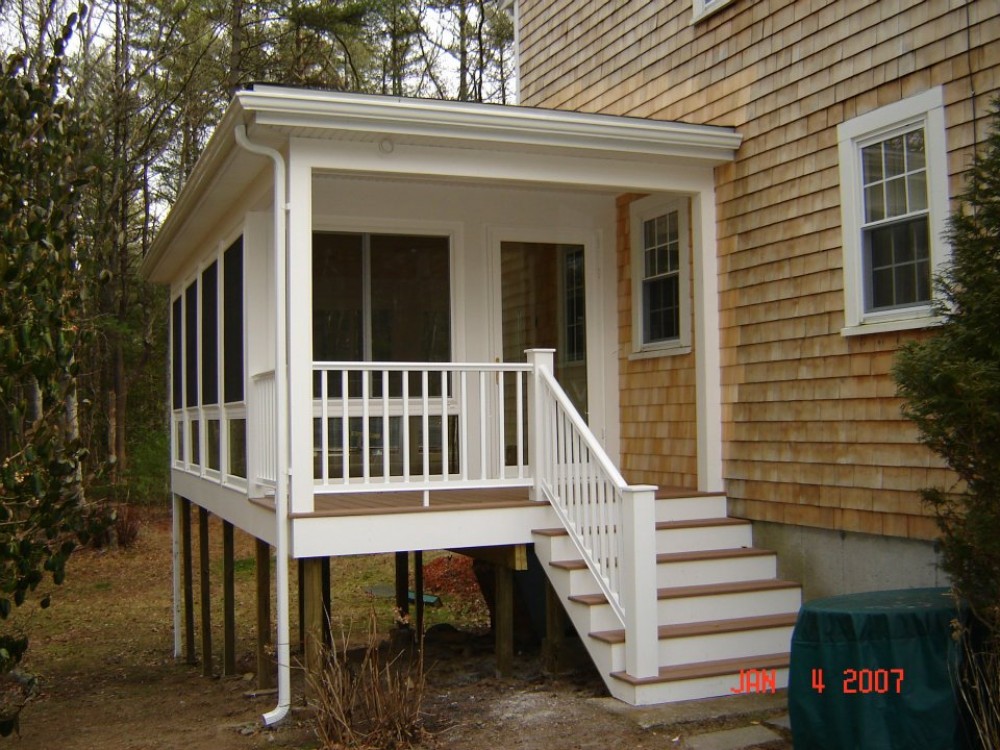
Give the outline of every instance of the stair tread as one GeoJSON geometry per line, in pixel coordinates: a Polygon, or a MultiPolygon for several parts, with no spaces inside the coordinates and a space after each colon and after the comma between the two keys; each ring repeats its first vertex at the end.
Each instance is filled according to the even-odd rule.
{"type": "Polygon", "coordinates": [[[728,517],[718,518],[690,519],[671,521],[661,521],[656,523],[656,530],[699,528],[730,526],[749,526],[751,522],[741,519],[728,517]]]}
{"type": "Polygon", "coordinates": [[[530,532],[535,535],[551,537],[562,536],[568,536],[568,533],[566,529],[562,527],[556,527],[554,528],[548,528],[534,529],[530,532]]]}
{"type": "MultiPolygon", "coordinates": [[[[736,593],[777,590],[782,589],[800,588],[800,584],[793,581],[773,578],[769,579],[673,587],[662,587],[657,590],[657,599],[670,599],[736,593]]],[[[607,603],[607,597],[602,593],[575,595],[568,597],[571,601],[593,606],[607,603]]]]}
{"type": "Polygon", "coordinates": [[[670,666],[659,668],[659,676],[644,678],[635,678],[623,672],[613,672],[610,676],[634,685],[642,685],[721,676],[730,674],[737,675],[743,670],[781,669],[789,667],[790,657],[788,651],[782,653],[670,666]]]}
{"type": "MultiPolygon", "coordinates": [[[[767,556],[775,555],[774,551],[751,547],[742,547],[713,550],[703,550],[688,552],[666,553],[657,553],[657,563],[681,562],[715,559],[723,559],[744,557],[767,556]]],[[[569,559],[565,560],[550,561],[548,564],[553,567],[566,570],[579,570],[587,567],[585,562],[581,559],[569,559]]]]}
{"type": "Polygon", "coordinates": [[[704,560],[774,555],[774,551],[753,547],[739,547],[713,550],[704,550],[657,554],[657,562],[680,562],[704,560]]]}
{"type": "Polygon", "coordinates": [[[550,561],[549,564],[552,567],[565,570],[579,570],[588,568],[585,561],[581,559],[573,559],[571,560],[550,561]]]}
{"type": "MultiPolygon", "coordinates": [[[[767,629],[795,625],[797,613],[782,614],[748,617],[658,626],[658,638],[663,639],[767,629]]],[[[589,633],[592,638],[611,644],[625,642],[625,630],[619,629],[589,633]]]]}
{"type": "Polygon", "coordinates": [[[694,490],[679,488],[665,488],[661,487],[656,490],[655,497],[658,500],[693,500],[725,496],[725,492],[701,492],[694,490]]]}
{"type": "Polygon", "coordinates": [[[751,592],[795,588],[801,588],[797,582],[775,578],[708,584],[659,588],[657,593],[664,598],[683,598],[714,594],[751,592]]]}
{"type": "MultiPolygon", "coordinates": [[[[656,530],[673,530],[701,528],[749,526],[750,522],[743,519],[724,517],[722,518],[714,518],[692,519],[656,522],[655,526],[656,530]]],[[[535,535],[552,538],[564,536],[568,536],[568,531],[561,527],[533,529],[531,533],[535,535]]]]}

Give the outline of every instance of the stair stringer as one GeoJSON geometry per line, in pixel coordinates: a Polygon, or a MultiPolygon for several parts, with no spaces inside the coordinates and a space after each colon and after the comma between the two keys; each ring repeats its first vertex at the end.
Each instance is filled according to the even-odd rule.
{"type": "MultiPolygon", "coordinates": [[[[633,705],[646,705],[730,694],[739,683],[739,669],[761,669],[774,676],[777,689],[788,685],[788,655],[791,627],[787,618],[797,612],[801,599],[800,590],[790,583],[777,581],[774,553],[752,549],[750,535],[740,547],[713,546],[701,530],[697,531],[709,550],[726,552],[742,559],[734,576],[719,577],[720,560],[693,561],[678,566],[662,545],[668,535],[658,532],[658,586],[676,585],[678,575],[669,573],[672,565],[680,573],[679,580],[686,581],[695,566],[706,571],[708,582],[728,583],[766,581],[758,595],[771,598],[751,614],[756,617],[784,616],[784,623],[755,630],[760,638],[741,632],[693,636],[701,639],[702,659],[680,664],[688,648],[670,646],[660,637],[660,677],[637,681],[624,673],[625,645],[622,637],[613,642],[597,637],[621,626],[607,603],[594,603],[603,598],[591,571],[573,555],[572,543],[558,530],[542,530],[534,533],[535,551],[568,616],[613,697],[633,705]],[[705,647],[705,640],[717,639],[722,648],[705,647]],[[753,642],[743,654],[736,641],[753,642]],[[695,668],[692,675],[678,677],[676,673],[695,668]],[[726,656],[705,662],[707,653],[726,656]]],[[[724,498],[659,498],[656,516],[658,525],[704,520],[721,528],[717,519],[726,519],[724,498]]],[[[716,619],[703,613],[712,611],[704,602],[721,597],[739,598],[730,593],[701,595],[701,591],[683,602],[692,608],[691,622],[716,619]]],[[[681,606],[676,602],[658,601],[659,625],[666,628],[670,621],[664,615],[665,608],[681,606]]]]}
{"type": "Polygon", "coordinates": [[[551,537],[535,534],[535,552],[554,590],[563,604],[564,609],[611,694],[620,700],[634,705],[635,688],[622,681],[611,678],[612,673],[624,671],[624,651],[590,637],[591,630],[590,607],[571,600],[572,595],[600,594],[600,588],[592,572],[585,566],[570,569],[554,566],[558,561],[551,558],[551,537]]]}

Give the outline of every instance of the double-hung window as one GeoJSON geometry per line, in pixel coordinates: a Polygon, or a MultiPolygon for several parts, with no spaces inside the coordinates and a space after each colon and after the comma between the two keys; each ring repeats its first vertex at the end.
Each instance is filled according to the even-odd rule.
{"type": "Polygon", "coordinates": [[[690,253],[688,207],[687,201],[651,196],[634,202],[631,206],[631,222],[630,226],[632,250],[634,351],[669,354],[690,350],[690,253]]]}
{"type": "Polygon", "coordinates": [[[947,205],[947,179],[943,103],[940,89],[934,89],[843,123],[838,127],[844,248],[845,334],[923,327],[933,321],[933,277],[948,257],[943,234],[947,205]]]}
{"type": "Polygon", "coordinates": [[[734,0],[692,0],[692,7],[693,13],[692,18],[692,22],[697,22],[711,15],[732,2],[734,0]]]}

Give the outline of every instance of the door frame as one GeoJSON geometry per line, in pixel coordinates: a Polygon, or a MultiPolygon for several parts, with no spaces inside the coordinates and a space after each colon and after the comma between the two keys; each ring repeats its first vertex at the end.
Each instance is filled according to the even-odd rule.
{"type": "MultiPolygon", "coordinates": [[[[609,322],[606,304],[615,297],[604,289],[609,271],[603,267],[609,261],[603,245],[603,232],[597,229],[503,225],[487,226],[486,248],[489,290],[488,307],[490,353],[495,361],[503,361],[501,243],[509,242],[567,245],[579,245],[584,247],[586,332],[586,367],[589,427],[613,460],[618,461],[618,407],[617,378],[612,376],[617,370],[617,324],[613,317],[609,322]],[[608,370],[607,357],[612,357],[611,374],[608,370]]],[[[609,267],[615,268],[613,256],[609,267]]],[[[614,271],[610,281],[614,284],[614,271]]]]}

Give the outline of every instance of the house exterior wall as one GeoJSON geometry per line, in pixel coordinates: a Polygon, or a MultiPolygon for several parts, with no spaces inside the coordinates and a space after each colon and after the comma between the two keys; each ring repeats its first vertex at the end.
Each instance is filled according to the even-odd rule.
{"type": "MultiPolygon", "coordinates": [[[[934,538],[937,529],[916,492],[920,487],[951,484],[951,477],[930,452],[917,444],[914,429],[901,417],[890,370],[900,344],[928,334],[918,330],[845,336],[845,283],[837,125],[938,86],[943,91],[949,195],[958,196],[976,137],[984,137],[989,99],[996,95],[1000,78],[1000,5],[993,2],[814,0],[734,0],[693,24],[691,0],[607,3],[566,0],[519,0],[521,94],[526,105],[736,127],[745,138],[734,163],[716,169],[725,478],[732,512],[755,520],[920,539],[934,538]]],[[[663,365],[629,360],[621,348],[623,464],[644,481],[689,481],[690,457],[685,441],[691,423],[685,405],[670,403],[666,393],[696,387],[682,357],[663,365]],[[672,432],[649,453],[655,431],[672,432]]],[[[619,202],[619,341],[627,340],[630,314],[626,232],[628,221],[619,202]]]]}
{"type": "MultiPolygon", "coordinates": [[[[694,489],[698,488],[696,377],[696,344],[688,353],[670,356],[629,357],[633,348],[632,277],[632,256],[629,206],[639,196],[622,194],[617,201],[617,260],[618,324],[619,364],[621,439],[621,469],[627,481],[676,488],[694,489]]],[[[693,277],[690,267],[687,272],[693,277]]]]}

